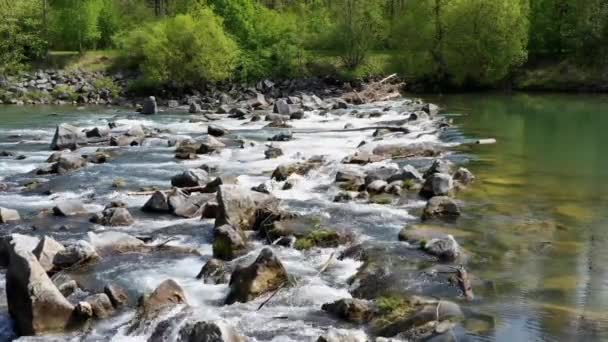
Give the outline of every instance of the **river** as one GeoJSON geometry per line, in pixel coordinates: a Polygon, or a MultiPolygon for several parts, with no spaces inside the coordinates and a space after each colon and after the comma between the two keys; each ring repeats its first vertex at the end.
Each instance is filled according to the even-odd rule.
{"type": "MultiPolygon", "coordinates": [[[[495,325],[492,329],[467,327],[476,333],[469,336],[473,340],[531,341],[608,340],[608,238],[606,209],[608,205],[608,159],[603,156],[608,144],[608,97],[598,95],[504,94],[469,94],[465,95],[429,96],[426,100],[442,105],[444,115],[454,120],[455,126],[440,136],[427,135],[415,141],[454,147],[472,138],[497,138],[496,145],[460,145],[450,158],[462,163],[476,175],[478,181],[457,196],[464,203],[463,216],[448,226],[455,232],[464,232],[462,247],[476,256],[467,265],[470,273],[487,284],[472,304],[474,309],[495,316],[495,325]]],[[[252,339],[282,341],[313,340],[328,326],[341,324],[319,313],[318,309],[323,303],[350,296],[345,282],[361,264],[351,259],[335,261],[322,277],[316,271],[333,254],[331,248],[305,252],[282,248],[278,253],[288,272],[303,278],[301,286],[281,292],[266,309],[256,312],[258,302],[218,307],[227,290],[226,285],[203,285],[194,277],[206,259],[198,257],[125,259],[97,265],[94,271],[97,281],[117,281],[134,293],[152,289],[164,279],[174,278],[185,288],[198,319],[223,319],[252,339]]],[[[265,181],[277,163],[317,155],[339,161],[362,140],[362,133],[342,134],[330,133],[309,135],[281,145],[286,155],[277,160],[263,160],[264,140],[273,133],[258,129],[263,125],[242,126],[242,122],[228,120],[221,123],[240,136],[258,142],[257,147],[243,150],[231,150],[197,160],[176,162],[171,147],[126,148],[113,162],[86,168],[70,175],[56,177],[52,182],[53,195],[0,193],[0,206],[18,209],[24,217],[32,217],[40,210],[52,207],[55,200],[62,198],[87,198],[87,208],[91,213],[99,211],[111,200],[123,200],[133,209],[143,206],[147,197],[124,195],[145,186],[167,187],[169,178],[184,169],[205,163],[219,168],[223,177],[233,177],[246,186],[253,186],[265,181]],[[119,190],[111,187],[118,177],[127,185],[119,190]]],[[[0,107],[0,149],[26,155],[26,159],[0,158],[0,180],[22,181],[21,175],[42,165],[51,152],[48,148],[56,123],[69,122],[81,127],[101,126],[113,121],[122,127],[137,124],[171,131],[175,135],[199,136],[206,132],[205,125],[190,122],[188,114],[168,113],[152,117],[145,117],[115,108],[31,107],[0,107]]],[[[336,226],[348,226],[364,239],[395,241],[400,228],[417,220],[413,215],[424,203],[415,200],[390,206],[377,205],[333,204],[326,188],[319,185],[332,183],[335,169],[327,167],[302,180],[291,190],[277,192],[291,209],[301,213],[321,213],[336,226]]],[[[196,248],[204,255],[211,256],[210,233],[212,222],[147,215],[133,210],[137,223],[125,230],[132,235],[152,235],[161,242],[168,237],[177,237],[175,244],[196,248]]],[[[87,340],[140,340],[125,334],[122,328],[133,312],[123,312],[111,319],[100,323],[87,335],[87,340]]],[[[78,222],[50,220],[36,234],[50,234],[62,240],[84,237],[90,227],[78,222]]],[[[297,124],[297,129],[342,128],[347,121],[361,127],[374,120],[337,117],[326,120],[306,119],[297,124]]],[[[0,296],[0,338],[13,338],[4,295],[0,296]]],[[[390,111],[381,120],[393,117],[390,111]]],[[[83,153],[97,148],[84,147],[83,153]]]]}

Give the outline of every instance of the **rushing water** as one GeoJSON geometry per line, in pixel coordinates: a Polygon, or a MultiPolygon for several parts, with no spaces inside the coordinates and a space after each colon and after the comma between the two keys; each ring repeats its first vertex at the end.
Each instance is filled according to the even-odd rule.
{"type": "MultiPolygon", "coordinates": [[[[495,137],[499,144],[484,146],[459,146],[457,155],[477,177],[478,181],[468,190],[458,195],[465,205],[463,217],[451,225],[454,232],[463,231],[462,246],[476,256],[469,264],[470,273],[492,284],[474,304],[477,310],[493,314],[496,319],[495,328],[480,334],[475,338],[505,341],[608,340],[608,234],[606,224],[608,161],[601,154],[608,145],[608,98],[600,96],[508,95],[475,94],[462,96],[453,95],[428,99],[441,105],[457,125],[440,139],[434,135],[425,135],[411,141],[444,144],[466,141],[470,137],[495,137]]],[[[283,291],[261,311],[255,311],[260,301],[223,307],[219,305],[227,292],[227,285],[205,285],[193,278],[211,253],[211,221],[146,215],[137,211],[147,197],[124,195],[145,186],[167,187],[171,176],[185,169],[206,163],[218,167],[223,177],[236,177],[239,184],[250,187],[267,180],[269,172],[279,163],[325,154],[331,163],[296,183],[292,190],[274,192],[290,209],[303,213],[322,213],[334,226],[351,228],[363,239],[394,241],[401,227],[416,220],[412,213],[424,203],[420,201],[389,206],[331,203],[336,189],[326,187],[333,182],[336,164],[372,132],[302,134],[294,141],[280,144],[286,155],[276,160],[264,160],[264,140],[277,131],[260,130],[264,123],[244,126],[238,120],[222,120],[221,124],[243,137],[259,142],[256,147],[240,150],[233,149],[192,161],[175,161],[172,148],[156,147],[122,149],[116,160],[55,178],[52,184],[53,196],[0,193],[0,206],[18,209],[26,218],[52,205],[59,198],[87,198],[87,209],[95,213],[111,200],[123,200],[129,205],[138,223],[122,230],[133,235],[151,234],[160,242],[171,236],[179,239],[171,243],[198,248],[205,257],[123,259],[97,265],[93,272],[98,282],[117,281],[134,294],[151,290],[164,279],[173,278],[185,288],[194,316],[200,319],[223,319],[254,340],[285,341],[314,340],[329,325],[344,326],[319,310],[323,303],[350,296],[345,280],[355,273],[360,263],[349,259],[334,261],[321,276],[316,271],[330,257],[332,250],[316,250],[304,252],[283,248],[275,249],[289,273],[302,279],[298,287],[283,291]],[[112,181],[123,178],[128,187],[118,190],[112,188],[112,181]]],[[[49,155],[48,146],[56,123],[69,122],[82,127],[102,126],[113,120],[120,126],[142,124],[147,127],[168,128],[175,135],[200,136],[206,132],[206,124],[189,122],[191,115],[174,113],[144,117],[125,111],[104,108],[2,107],[0,111],[0,150],[10,150],[28,157],[23,160],[0,158],[0,180],[20,181],[19,175],[39,167],[49,155]]],[[[133,312],[127,312],[94,326],[86,340],[145,340],[146,336],[126,337],[123,328],[133,312]]],[[[373,123],[373,119],[313,115],[294,124],[296,128],[342,128],[347,121],[359,127],[373,123]]],[[[62,240],[81,238],[87,233],[78,223],[65,231],[66,220],[59,220],[41,231],[62,240]]],[[[0,295],[0,339],[12,336],[4,297],[0,295]]],[[[400,118],[396,112],[387,112],[379,121],[400,118]]],[[[409,137],[399,137],[399,143],[408,142],[409,137]]],[[[429,128],[422,126],[412,128],[419,132],[429,128]]],[[[258,255],[260,244],[249,256],[258,255]]],[[[83,152],[96,150],[86,147],[83,152]]]]}

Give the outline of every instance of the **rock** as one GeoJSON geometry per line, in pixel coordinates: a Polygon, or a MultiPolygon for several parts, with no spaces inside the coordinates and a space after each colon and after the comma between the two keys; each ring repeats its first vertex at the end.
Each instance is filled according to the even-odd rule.
{"type": "Polygon", "coordinates": [[[256,205],[252,191],[240,187],[236,185],[223,184],[219,187],[219,191],[217,193],[217,202],[219,206],[219,210],[215,225],[218,227],[226,224],[240,230],[245,230],[250,229],[254,219],[256,209],[256,205]]]}
{"type": "Polygon", "coordinates": [[[333,202],[342,203],[349,202],[353,200],[353,196],[348,192],[340,192],[334,197],[333,202]]]}
{"type": "Polygon", "coordinates": [[[295,162],[297,163],[285,164],[281,165],[276,168],[271,175],[271,179],[278,181],[285,181],[291,175],[295,173],[301,176],[305,176],[309,171],[318,166],[318,163],[308,162],[295,162]]]}
{"type": "Polygon", "coordinates": [[[316,342],[368,342],[370,341],[364,331],[358,330],[349,330],[339,329],[331,327],[328,331],[317,339],[316,342]]]}
{"type": "Polygon", "coordinates": [[[423,182],[423,177],[418,171],[418,170],[411,165],[405,165],[402,169],[400,173],[390,176],[387,180],[388,184],[396,181],[408,181],[423,182]]]}
{"type": "Polygon", "coordinates": [[[85,298],[84,301],[90,304],[93,312],[93,317],[100,319],[106,318],[112,315],[114,311],[114,308],[108,296],[104,293],[99,293],[85,298]]]}
{"type": "Polygon", "coordinates": [[[425,242],[422,247],[426,252],[430,254],[438,257],[444,261],[451,262],[455,261],[458,257],[460,253],[460,249],[459,245],[456,241],[452,235],[446,235],[445,237],[432,239],[425,242]]]}
{"type": "Polygon", "coordinates": [[[142,107],[141,114],[144,114],[149,115],[156,114],[158,110],[157,108],[157,104],[155,96],[151,96],[144,100],[142,107]]]}
{"type": "Polygon", "coordinates": [[[128,226],[132,225],[135,221],[129,211],[125,208],[106,208],[102,213],[94,215],[91,219],[91,222],[102,225],[109,226],[128,226]]]}
{"type": "Polygon", "coordinates": [[[14,235],[9,247],[10,261],[6,275],[6,298],[10,315],[14,322],[18,334],[22,336],[29,335],[36,335],[68,328],[73,318],[74,308],[61,293],[54,284],[29,248],[27,243],[23,244],[18,236],[14,235]]]}
{"type": "Polygon", "coordinates": [[[267,140],[271,141],[275,141],[279,142],[284,141],[289,141],[293,140],[293,136],[291,132],[282,132],[278,134],[277,134],[267,140]]]}
{"type": "Polygon", "coordinates": [[[125,136],[132,137],[142,137],[146,135],[145,131],[142,125],[138,124],[130,127],[124,134],[125,136]]]}
{"type": "Polygon", "coordinates": [[[4,224],[12,222],[16,222],[21,220],[20,216],[17,210],[9,209],[1,207],[0,208],[0,224],[4,224]]]}
{"type": "Polygon", "coordinates": [[[110,130],[106,128],[100,127],[93,127],[95,128],[86,131],[85,133],[87,138],[103,138],[109,136],[110,132],[110,130]]]}
{"type": "Polygon", "coordinates": [[[51,167],[50,172],[58,174],[65,174],[72,171],[79,169],[87,165],[87,160],[78,155],[72,154],[64,154],[66,153],[60,155],[57,161],[51,167]]]}
{"type": "Polygon", "coordinates": [[[458,205],[452,198],[445,196],[437,196],[432,198],[428,201],[426,206],[423,212],[422,219],[425,220],[433,218],[455,218],[461,215],[460,209],[458,205]]]}
{"type": "Polygon", "coordinates": [[[252,99],[250,99],[247,104],[253,108],[256,108],[267,107],[268,105],[264,95],[260,93],[256,93],[255,97],[252,99]]]}
{"type": "Polygon", "coordinates": [[[449,174],[439,173],[434,173],[428,176],[421,190],[420,189],[420,194],[422,197],[429,198],[436,196],[442,196],[450,194],[453,188],[453,183],[452,178],[449,174]]]}
{"type": "Polygon", "coordinates": [[[359,181],[363,181],[364,177],[365,176],[361,173],[357,171],[343,170],[339,170],[336,174],[335,181],[338,182],[348,182],[359,181]]]}
{"type": "Polygon", "coordinates": [[[437,115],[438,114],[440,109],[437,105],[428,103],[430,104],[426,104],[422,107],[422,111],[426,112],[428,114],[433,117],[437,115]]]}
{"type": "Polygon", "coordinates": [[[264,153],[266,159],[272,159],[277,158],[283,155],[283,151],[279,148],[270,146],[264,153]]]}
{"type": "Polygon", "coordinates": [[[180,174],[176,175],[171,178],[171,185],[175,187],[181,187],[179,188],[189,187],[193,187],[205,185],[209,181],[209,177],[207,172],[201,169],[190,169],[180,174]]]}
{"type": "Polygon", "coordinates": [[[299,120],[303,119],[305,115],[304,116],[304,111],[300,110],[295,110],[294,112],[293,110],[289,117],[292,120],[299,120]]]}
{"type": "Polygon", "coordinates": [[[85,321],[93,317],[93,309],[90,303],[83,301],[77,303],[77,304],[74,308],[74,313],[80,317],[85,321]]]}
{"type": "Polygon", "coordinates": [[[107,284],[104,288],[104,292],[107,296],[111,302],[114,308],[120,308],[124,306],[128,303],[129,297],[124,289],[114,284],[107,284]]]}
{"type": "Polygon", "coordinates": [[[79,289],[79,287],[76,281],[74,280],[70,280],[58,286],[58,290],[60,291],[63,296],[68,297],[79,289]]]}
{"type": "Polygon", "coordinates": [[[168,196],[169,211],[173,214],[180,217],[189,218],[200,216],[202,212],[203,205],[207,202],[209,198],[202,194],[196,194],[188,195],[178,189],[174,189],[168,196]]]}
{"type": "Polygon", "coordinates": [[[223,260],[231,260],[245,253],[247,247],[246,240],[242,232],[237,228],[235,228],[227,224],[214,228],[213,257],[223,260]]]}
{"type": "Polygon", "coordinates": [[[341,299],[331,303],[323,304],[322,309],[323,310],[337,317],[353,323],[363,324],[371,320],[375,312],[375,309],[371,303],[367,301],[358,299],[341,299]]]}
{"type": "Polygon", "coordinates": [[[53,261],[57,253],[66,249],[64,246],[52,238],[48,236],[44,236],[34,250],[32,251],[38,260],[41,266],[47,273],[51,271],[54,267],[53,261]]]}
{"type": "Polygon", "coordinates": [[[198,103],[194,102],[191,102],[189,106],[189,113],[196,114],[196,113],[200,113],[202,111],[201,107],[198,103]]]}
{"type": "Polygon", "coordinates": [[[233,108],[230,112],[229,118],[244,119],[249,113],[246,109],[242,108],[233,108]]]}
{"type": "Polygon", "coordinates": [[[198,279],[202,279],[205,284],[223,284],[228,282],[228,278],[227,269],[225,262],[219,259],[213,258],[207,261],[204,265],[199,273],[196,277],[198,279]]]}
{"type": "Polygon", "coordinates": [[[110,146],[137,146],[141,145],[142,141],[142,137],[135,137],[123,135],[119,136],[114,136],[110,138],[110,146]]]}
{"type": "Polygon", "coordinates": [[[169,310],[177,305],[187,304],[185,293],[181,286],[172,279],[164,280],[149,296],[144,296],[140,302],[139,311],[139,317],[145,321],[148,321],[157,318],[160,314],[169,310]]]}
{"type": "Polygon", "coordinates": [[[285,269],[280,261],[269,248],[264,248],[253,263],[246,267],[238,267],[233,271],[230,281],[230,291],[225,301],[228,305],[238,302],[247,302],[267,292],[273,291],[286,284],[288,280],[287,273],[285,269]]]}
{"type": "Polygon", "coordinates": [[[207,136],[201,143],[199,147],[196,152],[196,153],[201,154],[208,154],[216,152],[224,148],[226,145],[213,137],[214,136],[207,136]]]}
{"type": "Polygon", "coordinates": [[[160,191],[156,191],[144,205],[141,209],[146,212],[165,213],[169,213],[169,206],[167,197],[164,193],[160,191]]]}
{"type": "Polygon", "coordinates": [[[215,219],[217,216],[219,212],[219,206],[217,202],[213,201],[208,201],[208,202],[204,204],[202,208],[201,219],[215,219]]]}
{"type": "Polygon", "coordinates": [[[346,157],[342,162],[342,163],[347,164],[354,164],[365,165],[369,163],[372,163],[381,161],[386,159],[387,158],[383,156],[366,152],[356,152],[354,155],[346,157]]]}
{"type": "Polygon", "coordinates": [[[424,176],[425,179],[436,173],[449,174],[451,174],[453,168],[453,164],[449,161],[440,159],[435,159],[437,160],[434,160],[431,166],[425,171],[424,176]]]}
{"type": "Polygon", "coordinates": [[[208,128],[208,134],[215,137],[219,137],[222,136],[230,134],[228,133],[230,132],[226,129],[220,126],[216,125],[209,125],[208,128]]]}
{"type": "Polygon", "coordinates": [[[57,126],[53,139],[50,146],[51,150],[62,150],[67,149],[74,150],[78,148],[82,144],[86,143],[86,137],[84,133],[77,127],[64,123],[57,126]]]}
{"type": "Polygon", "coordinates": [[[79,240],[74,243],[68,245],[62,250],[56,253],[53,262],[54,266],[60,269],[68,268],[76,264],[81,265],[99,259],[96,249],[89,243],[83,240],[79,240]]]}
{"type": "Polygon", "coordinates": [[[71,216],[79,214],[82,214],[87,212],[82,203],[78,200],[65,200],[56,204],[56,206],[52,208],[54,215],[59,216],[71,216]]]}
{"type": "Polygon", "coordinates": [[[465,186],[470,184],[475,180],[475,176],[468,169],[461,167],[460,167],[453,176],[454,180],[465,186]]]}
{"type": "Polygon", "coordinates": [[[0,157],[10,157],[15,156],[15,153],[8,151],[1,151],[0,153],[0,157]]]}
{"type": "Polygon", "coordinates": [[[388,185],[386,181],[380,180],[376,180],[367,185],[367,191],[371,194],[376,194],[383,193],[385,189],[388,185]]]}
{"type": "Polygon", "coordinates": [[[167,107],[170,108],[175,108],[179,107],[179,102],[176,100],[169,100],[167,103],[167,107]]]}
{"type": "Polygon", "coordinates": [[[180,329],[178,342],[244,342],[245,339],[237,333],[235,329],[221,322],[197,322],[192,324],[187,324],[180,329]]]}
{"type": "Polygon", "coordinates": [[[384,189],[385,192],[396,196],[401,196],[403,191],[403,182],[401,181],[396,181],[387,185],[384,189]]]}
{"type": "Polygon", "coordinates": [[[223,184],[221,177],[216,177],[215,179],[207,183],[204,187],[205,188],[200,191],[202,193],[214,193],[218,191],[220,186],[223,184]]]}

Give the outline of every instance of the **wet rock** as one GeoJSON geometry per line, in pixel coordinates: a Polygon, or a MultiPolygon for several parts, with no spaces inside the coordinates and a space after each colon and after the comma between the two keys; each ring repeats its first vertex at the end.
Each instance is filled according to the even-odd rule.
{"type": "Polygon", "coordinates": [[[441,149],[436,146],[428,146],[424,144],[417,145],[413,144],[390,144],[388,145],[381,145],[374,148],[373,154],[377,155],[384,156],[384,158],[391,158],[395,159],[400,158],[425,157],[434,157],[440,155],[441,149]]]}
{"type": "Polygon", "coordinates": [[[114,313],[114,308],[108,296],[104,293],[99,293],[101,294],[96,294],[85,298],[84,301],[90,304],[95,318],[102,319],[106,318],[110,316],[114,313]]]}
{"type": "Polygon", "coordinates": [[[277,158],[283,155],[283,151],[279,148],[270,146],[264,153],[266,159],[272,159],[277,158]]]}
{"type": "Polygon", "coordinates": [[[222,149],[227,146],[225,144],[216,139],[212,136],[207,136],[201,143],[196,151],[196,153],[201,154],[208,154],[220,151],[222,149]]]}
{"type": "Polygon", "coordinates": [[[201,219],[215,219],[217,216],[219,212],[219,206],[217,202],[215,201],[208,201],[208,202],[204,204],[202,208],[201,219]]]}
{"type": "Polygon", "coordinates": [[[95,248],[89,243],[83,240],[79,240],[74,243],[66,245],[64,249],[56,253],[53,262],[54,266],[59,269],[67,268],[77,264],[80,265],[98,260],[99,256],[95,248]]]}
{"type": "Polygon", "coordinates": [[[370,163],[379,162],[387,158],[383,156],[366,152],[356,152],[354,155],[346,157],[341,163],[348,164],[352,164],[365,165],[370,163]]]}
{"type": "Polygon", "coordinates": [[[110,146],[137,146],[141,145],[142,139],[142,137],[136,137],[130,136],[123,135],[119,136],[114,136],[110,138],[110,146]]]}
{"type": "Polygon", "coordinates": [[[17,222],[21,220],[20,216],[17,210],[16,210],[0,207],[0,224],[3,224],[13,222],[17,222]]]}
{"type": "Polygon", "coordinates": [[[288,280],[287,273],[285,269],[280,261],[269,248],[264,248],[253,263],[246,267],[238,267],[233,271],[230,281],[230,291],[225,301],[228,305],[238,302],[247,302],[267,292],[273,291],[286,284],[288,280]]]}
{"type": "Polygon", "coordinates": [[[190,323],[181,328],[179,335],[178,342],[243,342],[246,340],[241,336],[239,335],[233,327],[227,325],[222,322],[198,322],[194,323],[190,323]]]}
{"type": "Polygon", "coordinates": [[[336,174],[335,181],[338,182],[348,182],[359,181],[363,181],[364,177],[365,176],[361,173],[357,171],[345,170],[339,170],[336,174]]]}
{"type": "Polygon", "coordinates": [[[475,177],[472,172],[471,172],[467,169],[463,167],[460,167],[455,173],[453,177],[455,181],[456,181],[465,186],[470,184],[475,181],[475,177]]]}
{"type": "Polygon", "coordinates": [[[229,279],[227,271],[227,267],[224,261],[219,259],[213,258],[207,261],[204,265],[199,273],[196,277],[198,279],[202,279],[205,284],[220,284],[227,283],[229,279]]]}
{"type": "Polygon", "coordinates": [[[60,150],[69,149],[74,150],[78,148],[82,144],[86,143],[86,137],[84,133],[77,127],[64,123],[57,126],[53,139],[50,146],[51,150],[60,150]]]}
{"type": "Polygon", "coordinates": [[[219,137],[222,136],[230,134],[228,133],[230,132],[226,129],[220,126],[216,125],[209,125],[208,128],[208,134],[215,137],[219,137]]]}
{"type": "Polygon", "coordinates": [[[165,213],[169,213],[169,205],[167,197],[165,193],[160,191],[156,191],[144,205],[141,209],[146,212],[165,213]]]}
{"type": "Polygon", "coordinates": [[[84,207],[83,203],[78,200],[65,200],[56,204],[56,206],[52,208],[54,215],[59,216],[74,216],[72,215],[82,214],[87,212],[84,207]]]}
{"type": "Polygon", "coordinates": [[[201,106],[197,103],[194,102],[189,105],[189,113],[196,114],[196,113],[200,113],[202,111],[201,106]]]}
{"type": "Polygon", "coordinates": [[[123,208],[106,208],[103,212],[95,215],[91,218],[91,222],[101,225],[110,226],[127,226],[132,225],[135,221],[128,210],[129,209],[123,208]]]}
{"type": "Polygon", "coordinates": [[[221,177],[216,177],[215,179],[207,183],[202,190],[198,192],[203,193],[214,193],[218,191],[220,186],[224,183],[221,177]]]}
{"type": "Polygon", "coordinates": [[[140,301],[139,310],[139,320],[149,321],[156,318],[164,312],[178,305],[187,304],[187,300],[184,291],[180,285],[172,279],[164,280],[151,294],[143,297],[140,301]]]}
{"type": "Polygon", "coordinates": [[[273,112],[282,115],[289,115],[292,113],[292,109],[286,100],[280,99],[282,100],[278,100],[274,103],[273,112]]]}
{"type": "Polygon", "coordinates": [[[78,302],[74,308],[74,313],[78,316],[84,321],[86,321],[91,318],[93,317],[93,309],[91,305],[91,304],[85,301],[80,301],[82,302],[78,302]]]}
{"type": "Polygon", "coordinates": [[[195,187],[205,185],[209,181],[209,177],[207,172],[201,169],[190,169],[180,174],[176,175],[171,178],[171,185],[175,187],[181,187],[179,188],[190,187],[195,187]]]}
{"type": "Polygon", "coordinates": [[[91,243],[95,248],[98,253],[102,256],[132,252],[139,252],[148,248],[142,240],[124,233],[110,231],[97,234],[89,231],[88,235],[91,243]]]}
{"type": "Polygon", "coordinates": [[[152,115],[152,114],[156,114],[158,110],[157,105],[156,98],[153,96],[151,96],[144,100],[142,107],[141,114],[152,115]]]}
{"type": "Polygon", "coordinates": [[[388,185],[386,181],[380,180],[376,180],[367,185],[367,189],[368,193],[372,194],[376,194],[383,193],[388,185]]]}
{"type": "Polygon", "coordinates": [[[251,99],[248,101],[248,105],[252,107],[253,108],[260,108],[267,107],[268,103],[264,95],[260,93],[256,93],[255,97],[251,99]]]}
{"type": "Polygon", "coordinates": [[[401,196],[403,191],[403,182],[401,181],[394,181],[386,186],[384,190],[386,193],[397,196],[401,196]]]}
{"type": "Polygon", "coordinates": [[[229,118],[233,118],[241,120],[245,118],[249,113],[250,112],[243,108],[233,108],[230,112],[229,118]]]}
{"type": "Polygon", "coordinates": [[[71,280],[64,283],[63,283],[57,287],[63,296],[68,297],[72,294],[79,290],[79,286],[75,280],[71,280]]]}
{"type": "Polygon", "coordinates": [[[375,312],[374,305],[367,301],[358,299],[341,299],[331,303],[323,304],[322,309],[323,310],[337,317],[353,323],[362,324],[368,322],[373,316],[375,312]]]}
{"type": "Polygon", "coordinates": [[[179,107],[179,102],[176,100],[169,100],[167,103],[167,107],[170,108],[174,109],[175,108],[179,107]]]}
{"type": "Polygon", "coordinates": [[[353,195],[348,192],[338,192],[340,193],[336,194],[332,202],[343,203],[349,202],[353,200],[353,195]]]}
{"type": "Polygon", "coordinates": [[[438,173],[434,173],[428,176],[420,192],[421,197],[430,198],[436,196],[442,196],[450,194],[453,188],[453,184],[452,177],[448,174],[438,173]]]}
{"type": "Polygon", "coordinates": [[[21,243],[19,236],[14,236],[10,244],[10,261],[6,275],[6,296],[9,313],[15,324],[16,329],[19,335],[36,335],[67,328],[71,324],[74,308],[61,293],[53,283],[32,252],[28,243],[21,243]]]}
{"type": "Polygon", "coordinates": [[[400,173],[392,175],[387,180],[388,183],[391,183],[395,181],[406,181],[423,182],[423,177],[418,171],[418,170],[411,165],[405,165],[402,169],[400,173]]]}
{"type": "Polygon", "coordinates": [[[435,159],[437,160],[434,160],[430,167],[425,171],[424,176],[425,179],[436,173],[447,174],[451,174],[454,166],[450,161],[439,159],[435,159]]]}
{"type": "Polygon", "coordinates": [[[114,308],[120,308],[124,306],[128,303],[129,298],[127,292],[122,288],[117,285],[113,284],[107,284],[104,288],[104,293],[106,294],[114,308]]]}
{"type": "Polygon", "coordinates": [[[281,165],[276,168],[271,175],[271,179],[278,181],[283,181],[287,180],[287,178],[293,174],[297,174],[301,176],[304,176],[313,169],[319,165],[318,163],[308,162],[295,162],[297,163],[285,164],[281,165]]]}
{"type": "Polygon", "coordinates": [[[440,109],[437,105],[429,103],[424,105],[423,104],[422,110],[428,114],[433,117],[437,115],[438,114],[440,109]]]}
{"type": "Polygon", "coordinates": [[[245,230],[250,229],[255,217],[256,205],[254,198],[253,192],[235,185],[224,184],[219,187],[219,191],[217,193],[217,202],[219,206],[219,210],[215,226],[221,226],[226,224],[240,230],[245,230]]]}
{"type": "Polygon", "coordinates": [[[460,254],[460,249],[459,245],[456,241],[452,235],[447,235],[441,238],[436,238],[426,241],[423,245],[423,249],[428,253],[438,257],[439,258],[444,261],[452,262],[456,260],[460,254]]]}
{"type": "Polygon", "coordinates": [[[210,198],[202,194],[197,194],[187,195],[182,191],[176,188],[174,188],[168,196],[169,211],[173,214],[180,217],[189,218],[200,216],[202,212],[202,207],[209,199],[210,198]]]}
{"type": "Polygon", "coordinates": [[[176,159],[187,160],[193,160],[198,159],[198,157],[195,153],[177,152],[176,151],[175,157],[176,159]]]}
{"type": "Polygon", "coordinates": [[[460,208],[456,201],[449,197],[445,196],[437,196],[430,199],[425,207],[423,211],[422,218],[424,220],[435,218],[454,218],[459,217],[461,213],[460,208]]]}
{"type": "Polygon", "coordinates": [[[272,141],[280,142],[289,141],[293,140],[293,134],[290,132],[282,132],[278,134],[277,134],[267,140],[272,141]]]}
{"type": "Polygon", "coordinates": [[[242,232],[238,229],[226,224],[215,228],[214,229],[213,253],[214,257],[223,260],[231,260],[245,253],[247,248],[246,240],[242,232]]]}
{"type": "Polygon", "coordinates": [[[54,267],[53,261],[57,253],[64,250],[65,248],[64,246],[52,238],[48,236],[44,236],[34,250],[32,251],[38,260],[41,266],[46,272],[50,272],[54,267]]]}
{"type": "Polygon", "coordinates": [[[15,153],[8,151],[1,151],[0,153],[0,157],[10,157],[15,156],[15,153]]]}
{"type": "Polygon", "coordinates": [[[138,124],[130,127],[124,134],[125,136],[130,137],[142,137],[146,135],[145,130],[143,126],[139,124],[138,124]]]}
{"type": "Polygon", "coordinates": [[[86,131],[85,134],[87,138],[104,138],[109,136],[110,132],[111,131],[107,128],[101,127],[95,127],[91,129],[86,131]]]}
{"type": "Polygon", "coordinates": [[[87,160],[78,155],[72,154],[64,154],[66,153],[60,155],[57,161],[51,167],[50,172],[58,174],[65,174],[72,171],[77,170],[87,165],[87,160]]]}

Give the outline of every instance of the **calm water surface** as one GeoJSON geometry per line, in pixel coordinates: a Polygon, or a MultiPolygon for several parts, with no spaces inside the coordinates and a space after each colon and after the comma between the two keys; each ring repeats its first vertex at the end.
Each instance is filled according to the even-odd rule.
{"type": "Polygon", "coordinates": [[[586,341],[608,340],[608,158],[608,96],[521,94],[510,95],[472,94],[428,98],[442,105],[449,114],[462,114],[453,118],[467,136],[496,138],[499,144],[463,149],[463,153],[470,154],[473,160],[468,167],[479,177],[476,185],[462,197],[466,204],[465,218],[456,223],[457,228],[477,233],[465,246],[479,254],[471,270],[478,276],[494,281],[494,287],[483,306],[496,314],[497,326],[490,338],[502,341],[586,341]]]}

